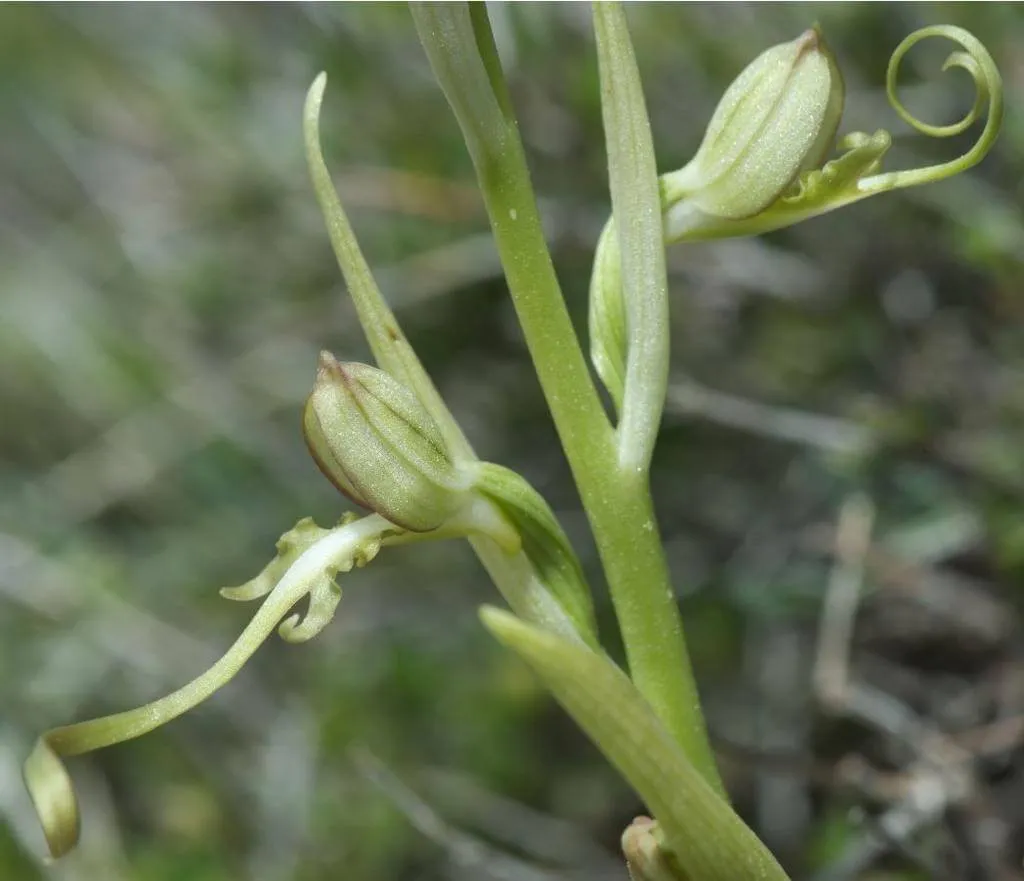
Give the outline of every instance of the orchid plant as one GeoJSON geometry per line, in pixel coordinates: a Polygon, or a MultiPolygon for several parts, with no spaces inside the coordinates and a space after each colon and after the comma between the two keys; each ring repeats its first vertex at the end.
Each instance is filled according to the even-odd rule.
{"type": "Polygon", "coordinates": [[[306,98],[302,127],[310,173],[333,247],[377,365],[346,363],[324,352],[302,417],[306,444],[323,474],[366,515],[347,514],[327,529],[305,518],[280,538],[276,557],[253,580],[221,592],[227,599],[262,602],[236,641],[213,667],[174,693],[134,710],[50,730],[41,737],[25,765],[25,777],[52,854],[58,858],[74,847],[80,831],[76,798],[62,759],[137,737],[180,715],[229,681],[274,629],[288,641],[307,641],[329,624],[341,597],[338,578],[397,544],[467,538],[511,611],[486,606],[480,617],[499,642],[525,660],[643,800],[653,818],[638,818],[622,835],[626,859],[635,881],[785,879],[785,871],[731,807],[711,750],[651,499],[649,471],[666,393],[670,351],[665,247],[676,242],[756,234],[805,220],[876,194],[944,179],[981,161],[996,139],[1002,116],[1002,85],[992,57],[972,35],[954,26],[930,26],[909,36],[894,50],[886,77],[887,94],[898,115],[920,134],[954,136],[985,119],[979,139],[965,154],[944,164],[899,171],[881,170],[892,137],[886,132],[837,134],[845,101],[842,75],[817,28],[764,52],[739,75],[722,97],[695,157],[684,167],[659,177],[642,88],[623,8],[618,2],[593,4],[612,212],[597,245],[590,290],[589,328],[592,374],[566,307],[543,234],[518,127],[483,3],[411,4],[412,17],[434,73],[455,115],[474,165],[516,312],[596,541],[627,655],[622,668],[600,647],[590,590],[574,550],[547,503],[519,474],[479,458],[446,406],[374,282],[322,156],[318,126],[327,77],[317,76],[306,98]],[[946,126],[927,125],[906,111],[895,92],[900,62],[913,45],[934,36],[957,44],[943,68],[960,67],[974,79],[977,99],[964,119],[946,126]],[[595,373],[613,406],[605,407],[595,373]],[[291,610],[308,596],[303,615],[291,610]]]}

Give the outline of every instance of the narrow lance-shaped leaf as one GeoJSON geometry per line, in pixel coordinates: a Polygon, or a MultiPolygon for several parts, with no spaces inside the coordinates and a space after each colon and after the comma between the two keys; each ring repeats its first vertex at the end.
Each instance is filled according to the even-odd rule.
{"type": "Polygon", "coordinates": [[[444,403],[377,286],[330,176],[320,147],[320,113],[327,81],[326,74],[321,73],[309,88],[304,108],[303,129],[307,161],[313,186],[325,220],[333,249],[349,290],[365,335],[379,366],[412,392],[436,421],[453,454],[460,458],[473,458],[471,447],[444,403]]]}
{"type": "Polygon", "coordinates": [[[783,881],[787,876],[763,844],[689,762],[629,679],[605,656],[530,625],[494,607],[481,610],[482,621],[501,642],[525,659],[565,708],[646,803],[664,833],[666,845],[681,870],[693,881],[783,881]]]}

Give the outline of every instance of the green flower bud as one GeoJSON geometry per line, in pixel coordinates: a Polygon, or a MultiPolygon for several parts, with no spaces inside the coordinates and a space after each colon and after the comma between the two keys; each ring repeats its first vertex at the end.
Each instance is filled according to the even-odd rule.
{"type": "Polygon", "coordinates": [[[727,89],[712,118],[697,154],[684,168],[661,178],[667,210],[666,233],[672,241],[706,225],[717,226],[724,220],[739,220],[757,215],[782,196],[802,171],[818,167],[832,147],[843,107],[844,89],[841,74],[819,31],[811,28],[795,40],[769,49],[752,62],[727,89]]]}
{"type": "Polygon", "coordinates": [[[303,416],[304,433],[310,452],[323,473],[346,496],[397,525],[416,533],[436,529],[461,510],[468,499],[469,478],[455,465],[438,426],[418,399],[392,376],[376,368],[358,363],[342,363],[327,352],[321,353],[314,389],[307,401],[303,416]]]}

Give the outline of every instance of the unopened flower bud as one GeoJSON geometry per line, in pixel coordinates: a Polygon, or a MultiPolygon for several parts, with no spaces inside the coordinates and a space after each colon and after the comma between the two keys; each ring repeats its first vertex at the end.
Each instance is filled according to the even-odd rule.
{"type": "Polygon", "coordinates": [[[438,426],[416,397],[388,373],[362,363],[342,363],[325,351],[321,355],[315,384],[304,410],[303,423],[306,442],[321,471],[349,498],[411,532],[425,532],[439,527],[465,505],[469,483],[453,461],[438,426]]]}
{"type": "Polygon", "coordinates": [[[803,171],[819,166],[831,148],[843,109],[844,89],[840,71],[817,29],[810,29],[793,41],[770,48],[755,59],[728,88],[711,119],[698,153],[685,167],[662,178],[667,210],[667,235],[673,240],[699,229],[757,215],[777,200],[803,171]]]}

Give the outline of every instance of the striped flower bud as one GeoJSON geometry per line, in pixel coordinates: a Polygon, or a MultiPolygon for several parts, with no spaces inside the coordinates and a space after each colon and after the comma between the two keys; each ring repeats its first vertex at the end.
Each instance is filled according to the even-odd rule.
{"type": "Polygon", "coordinates": [[[469,492],[469,479],[462,475],[452,458],[438,426],[416,397],[388,373],[364,364],[339,361],[330,354],[322,352],[314,388],[305,405],[303,417],[304,433],[310,452],[323,473],[346,496],[397,525],[414,532],[425,532],[439,527],[463,508],[469,492]]]}
{"type": "Polygon", "coordinates": [[[842,76],[819,31],[811,28],[796,39],[767,50],[754,60],[727,89],[709,124],[698,152],[685,167],[662,178],[667,210],[666,225],[668,238],[695,237],[694,232],[757,215],[779,199],[802,172],[819,166],[832,147],[845,100],[842,76]]]}

